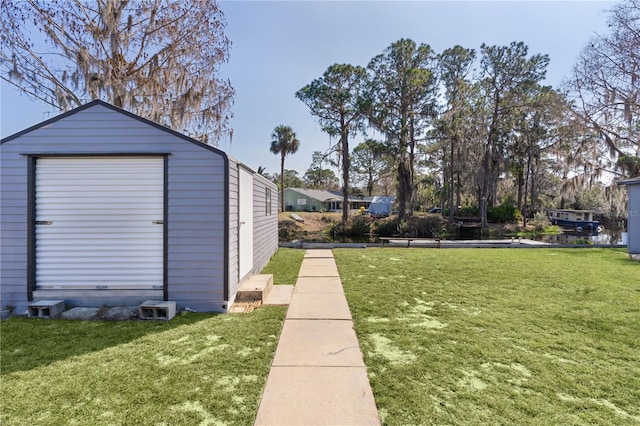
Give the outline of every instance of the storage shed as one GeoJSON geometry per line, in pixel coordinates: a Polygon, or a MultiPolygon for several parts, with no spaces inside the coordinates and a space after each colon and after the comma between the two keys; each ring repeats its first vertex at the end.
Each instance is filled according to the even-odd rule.
{"type": "Polygon", "coordinates": [[[628,225],[627,229],[628,233],[628,250],[631,257],[636,258],[640,260],[640,176],[635,178],[624,180],[618,183],[626,186],[628,191],[628,205],[629,209],[628,216],[628,225]]]}
{"type": "Polygon", "coordinates": [[[94,101],[3,139],[0,146],[1,211],[0,296],[2,307],[12,306],[18,313],[24,312],[30,302],[48,299],[62,299],[69,306],[135,305],[148,300],[169,300],[196,311],[227,312],[242,282],[265,266],[278,247],[276,186],[246,166],[213,147],[101,101],[94,101]]]}

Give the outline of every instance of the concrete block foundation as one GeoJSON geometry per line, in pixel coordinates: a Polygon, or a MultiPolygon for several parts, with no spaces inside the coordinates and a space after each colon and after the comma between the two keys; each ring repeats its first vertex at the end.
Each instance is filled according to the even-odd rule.
{"type": "Polygon", "coordinates": [[[33,302],[28,305],[28,316],[31,318],[45,318],[50,319],[59,317],[65,310],[65,300],[39,300],[41,301],[33,302]]]}
{"type": "Polygon", "coordinates": [[[170,320],[176,315],[176,305],[175,301],[147,301],[138,306],[138,315],[140,319],[149,320],[170,320]]]}

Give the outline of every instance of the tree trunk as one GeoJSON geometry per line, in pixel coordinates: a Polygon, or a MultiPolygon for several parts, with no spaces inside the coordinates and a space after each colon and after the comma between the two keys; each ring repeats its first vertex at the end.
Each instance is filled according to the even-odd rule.
{"type": "Polygon", "coordinates": [[[500,100],[497,96],[494,100],[494,109],[488,135],[487,136],[487,140],[483,162],[483,175],[480,202],[481,228],[486,228],[489,226],[487,218],[487,199],[489,195],[489,183],[492,177],[490,172],[491,172],[490,162],[493,152],[493,148],[498,131],[497,127],[499,115],[499,110],[500,100]]]}
{"type": "Polygon", "coordinates": [[[518,208],[521,210],[523,218],[523,226],[526,227],[527,223],[528,208],[527,207],[527,198],[529,182],[530,177],[531,165],[531,155],[529,152],[528,154],[526,172],[525,176],[524,199],[524,208],[518,208]]]}
{"type": "Polygon", "coordinates": [[[457,136],[455,136],[451,139],[450,154],[450,163],[449,190],[448,192],[449,198],[448,202],[449,206],[449,224],[453,223],[454,219],[454,202],[455,186],[454,184],[455,180],[454,158],[456,143],[457,136]]]}
{"type": "Polygon", "coordinates": [[[398,170],[398,211],[399,219],[402,220],[407,216],[407,205],[409,202],[411,195],[411,177],[408,163],[408,159],[405,154],[404,158],[399,159],[398,170]]]}
{"type": "Polygon", "coordinates": [[[517,208],[522,211],[523,199],[523,188],[525,185],[523,173],[522,169],[518,166],[516,178],[517,186],[517,208]]]}
{"type": "Polygon", "coordinates": [[[408,196],[409,211],[409,215],[412,215],[414,210],[414,189],[417,187],[414,180],[415,151],[416,144],[415,139],[414,119],[415,118],[411,117],[409,123],[409,164],[408,162],[409,167],[410,187],[409,185],[410,190],[408,196]]]}
{"type": "Polygon", "coordinates": [[[536,189],[536,175],[538,170],[537,165],[538,167],[538,158],[534,157],[532,161],[531,171],[530,176],[530,202],[531,210],[534,212],[538,203],[536,189]]]}
{"type": "Polygon", "coordinates": [[[348,217],[349,207],[349,179],[350,159],[348,141],[348,126],[344,123],[344,119],[342,119],[341,128],[342,159],[343,175],[343,201],[342,224],[346,225],[348,217]]]}
{"type": "MultiPolygon", "coordinates": [[[[462,186],[460,172],[460,171],[459,167],[456,171],[456,202],[454,207],[456,215],[458,212],[458,208],[461,204],[461,196],[462,186]]],[[[459,159],[462,157],[461,152],[459,146],[458,149],[457,158],[459,159]]]]}
{"type": "Polygon", "coordinates": [[[481,228],[488,228],[487,211],[487,198],[489,182],[489,173],[490,169],[489,164],[489,158],[490,142],[488,141],[485,149],[485,153],[483,161],[483,171],[482,184],[480,196],[479,205],[481,224],[481,228]]]}

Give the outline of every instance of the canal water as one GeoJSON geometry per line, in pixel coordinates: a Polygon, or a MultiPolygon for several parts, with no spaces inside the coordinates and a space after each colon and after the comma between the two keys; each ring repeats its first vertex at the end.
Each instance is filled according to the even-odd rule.
{"type": "Polygon", "coordinates": [[[624,231],[617,231],[606,231],[599,233],[592,234],[588,233],[566,232],[560,234],[544,235],[532,238],[535,240],[553,244],[575,244],[587,240],[590,244],[601,245],[628,245],[628,232],[624,231]]]}

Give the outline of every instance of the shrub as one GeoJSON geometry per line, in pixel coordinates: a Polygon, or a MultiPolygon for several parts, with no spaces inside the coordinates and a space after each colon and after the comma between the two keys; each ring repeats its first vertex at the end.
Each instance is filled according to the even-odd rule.
{"type": "Polygon", "coordinates": [[[534,230],[537,232],[544,232],[549,225],[550,227],[550,223],[547,216],[544,212],[536,212],[531,222],[530,223],[534,226],[534,230]]]}
{"type": "Polygon", "coordinates": [[[582,239],[575,240],[573,244],[578,245],[591,245],[592,243],[591,241],[586,238],[582,238],[582,239]]]}
{"type": "Polygon", "coordinates": [[[440,237],[444,231],[442,217],[431,215],[429,216],[412,216],[407,218],[407,220],[399,221],[396,219],[379,221],[374,224],[374,232],[380,236],[387,237],[397,236],[404,237],[440,237]]]}
{"type": "Polygon", "coordinates": [[[499,206],[495,207],[489,207],[487,210],[487,219],[492,222],[502,223],[513,222],[517,222],[522,219],[522,215],[519,209],[511,204],[504,203],[499,206]]]}
{"type": "Polygon", "coordinates": [[[303,234],[302,229],[298,226],[296,222],[292,220],[283,220],[278,222],[278,235],[279,241],[290,241],[295,240],[301,238],[302,234],[303,234]]]}
{"type": "Polygon", "coordinates": [[[457,216],[462,217],[475,217],[479,216],[479,208],[474,206],[466,206],[459,209],[458,208],[457,216]]]}
{"type": "Polygon", "coordinates": [[[326,223],[330,223],[334,222],[332,218],[329,216],[323,214],[320,219],[322,222],[326,223]]]}
{"type": "Polygon", "coordinates": [[[349,219],[346,225],[342,225],[342,223],[333,223],[329,226],[327,231],[333,239],[342,239],[359,240],[361,241],[367,239],[370,232],[370,225],[367,217],[357,216],[349,219]]]}
{"type": "Polygon", "coordinates": [[[420,237],[430,237],[437,238],[441,236],[444,230],[444,228],[440,216],[428,216],[424,217],[417,217],[415,221],[415,225],[413,230],[412,230],[411,234],[420,237]]]}
{"type": "Polygon", "coordinates": [[[353,238],[363,238],[367,236],[370,232],[370,226],[369,222],[367,218],[362,216],[357,216],[354,218],[349,220],[348,224],[348,235],[353,238]]]}
{"type": "Polygon", "coordinates": [[[374,232],[380,236],[387,237],[396,236],[400,233],[398,227],[399,223],[397,219],[392,220],[387,220],[379,221],[374,223],[374,232]]]}

